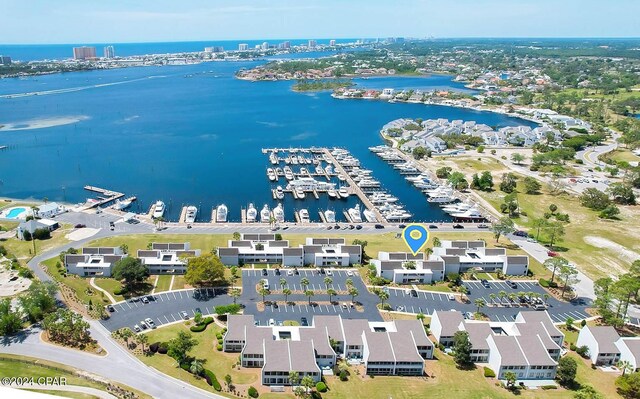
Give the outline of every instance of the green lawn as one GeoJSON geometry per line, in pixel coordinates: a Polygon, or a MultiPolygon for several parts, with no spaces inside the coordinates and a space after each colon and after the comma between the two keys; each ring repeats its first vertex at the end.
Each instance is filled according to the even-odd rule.
{"type": "MultiPolygon", "coordinates": [[[[103,305],[110,303],[109,299],[102,293],[90,286],[89,279],[69,274],[65,278],[57,268],[56,265],[60,261],[57,256],[43,262],[55,280],[66,285],[74,291],[82,303],[87,304],[91,300],[94,305],[102,304],[103,305]],[[91,291],[94,294],[90,294],[91,291]]],[[[96,283],[100,286],[103,287],[102,283],[96,283]]],[[[64,273],[64,268],[62,270],[64,273]]]]}
{"type": "Polygon", "coordinates": [[[23,389],[26,391],[36,392],[41,394],[54,395],[60,397],[75,399],[98,399],[98,397],[96,396],[80,392],[76,392],[56,390],[47,390],[27,389],[23,389]]]}
{"type": "Polygon", "coordinates": [[[115,295],[114,292],[122,288],[122,284],[118,281],[112,278],[95,278],[95,284],[101,288],[107,291],[113,296],[116,301],[121,301],[125,299],[123,295],[115,295]]]}
{"type": "Polygon", "coordinates": [[[180,275],[176,275],[173,283],[172,290],[184,289],[186,284],[184,278],[184,276],[180,275]]]}
{"type": "Polygon", "coordinates": [[[157,284],[155,290],[156,293],[166,291],[168,291],[170,287],[171,279],[172,275],[159,275],[157,284]]]}
{"type": "MultiPolygon", "coordinates": [[[[25,241],[14,238],[8,239],[10,240],[3,241],[1,245],[5,247],[9,253],[15,256],[19,260],[22,265],[26,265],[26,262],[34,256],[34,241],[25,241]]],[[[38,254],[63,245],[70,241],[65,236],[74,229],[71,225],[63,224],[60,228],[51,233],[51,238],[46,240],[35,240],[35,253],[38,254]]]]}
{"type": "MultiPolygon", "coordinates": [[[[38,359],[20,355],[20,356],[6,354],[2,354],[0,361],[0,376],[5,377],[32,377],[36,378],[41,377],[65,377],[68,385],[73,385],[84,386],[106,391],[103,385],[76,376],[75,373],[84,373],[84,371],[78,370],[68,366],[46,360],[38,359]],[[20,359],[34,361],[42,365],[53,366],[59,369],[55,370],[29,362],[29,363],[18,361],[20,359]]],[[[120,384],[115,384],[123,388],[134,392],[141,398],[149,398],[151,397],[124,385],[120,384]]],[[[43,393],[49,393],[50,391],[46,392],[40,391],[43,393]]],[[[75,397],[73,396],[64,395],[68,397],[75,397]]],[[[93,397],[89,395],[84,397],[93,397]]]]}
{"type": "Polygon", "coordinates": [[[632,152],[626,149],[618,149],[598,157],[603,160],[606,159],[612,159],[616,161],[636,162],[640,162],[640,158],[632,152]]]}

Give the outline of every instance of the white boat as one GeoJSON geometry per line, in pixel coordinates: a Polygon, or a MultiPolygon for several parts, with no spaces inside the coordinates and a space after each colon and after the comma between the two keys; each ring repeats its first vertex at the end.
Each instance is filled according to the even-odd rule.
{"type": "Polygon", "coordinates": [[[300,169],[300,174],[303,175],[308,175],[309,173],[307,169],[308,168],[302,167],[300,169]]]}
{"type": "Polygon", "coordinates": [[[163,217],[165,210],[165,205],[163,201],[158,200],[155,204],[153,215],[153,218],[159,218],[163,217]]]}
{"type": "Polygon", "coordinates": [[[337,176],[340,181],[346,181],[346,177],[342,174],[340,172],[337,176]]]}
{"type": "Polygon", "coordinates": [[[306,164],[306,160],[302,155],[298,155],[298,163],[301,164],[306,164]]]}
{"type": "Polygon", "coordinates": [[[466,211],[472,208],[474,206],[473,205],[466,203],[458,203],[456,204],[450,204],[442,206],[443,211],[444,211],[450,214],[453,213],[461,213],[466,211]]]}
{"type": "Polygon", "coordinates": [[[295,187],[294,190],[296,195],[298,199],[303,199],[307,196],[301,187],[295,187]]]}
{"type": "Polygon", "coordinates": [[[274,170],[275,169],[269,168],[267,170],[267,175],[270,181],[276,181],[277,179],[277,177],[274,170]]]}
{"type": "Polygon", "coordinates": [[[113,206],[114,209],[119,210],[123,210],[131,206],[132,202],[131,200],[127,200],[119,201],[121,200],[116,200],[114,205],[113,206]]]}
{"type": "Polygon", "coordinates": [[[298,160],[297,156],[293,155],[291,157],[291,164],[296,165],[299,163],[298,160]]]}
{"type": "Polygon", "coordinates": [[[268,205],[266,203],[263,208],[260,212],[260,222],[265,223],[269,223],[270,217],[270,210],[268,205]]]}
{"type": "Polygon", "coordinates": [[[332,165],[327,165],[324,170],[327,175],[333,175],[333,169],[332,165]]]}
{"type": "Polygon", "coordinates": [[[376,217],[374,212],[368,209],[367,209],[363,211],[363,214],[367,222],[373,223],[377,223],[378,221],[376,217]]]}
{"type": "Polygon", "coordinates": [[[284,192],[282,187],[281,186],[277,186],[276,191],[276,198],[279,199],[283,199],[284,197],[284,192]]]}
{"type": "Polygon", "coordinates": [[[338,192],[334,189],[336,188],[332,188],[327,191],[327,192],[330,198],[333,199],[338,198],[339,196],[338,192]]]}
{"type": "Polygon", "coordinates": [[[320,175],[324,174],[324,170],[321,165],[319,165],[315,167],[315,173],[318,174],[322,174],[320,175]]]}
{"type": "Polygon", "coordinates": [[[285,164],[288,165],[291,163],[291,159],[288,155],[285,159],[285,164]]]}
{"type": "Polygon", "coordinates": [[[362,221],[361,213],[359,204],[356,204],[354,208],[352,208],[348,209],[348,213],[353,223],[361,223],[362,221]]]}
{"type": "Polygon", "coordinates": [[[275,151],[271,152],[269,157],[270,161],[273,165],[277,165],[279,162],[278,156],[277,155],[275,151]]]}
{"type": "Polygon", "coordinates": [[[413,215],[405,211],[401,211],[397,210],[385,214],[384,217],[389,221],[400,221],[410,219],[413,215]]]}
{"type": "Polygon", "coordinates": [[[451,213],[450,215],[455,218],[458,219],[484,219],[485,217],[477,208],[473,207],[463,212],[451,213]]]}
{"type": "Polygon", "coordinates": [[[300,220],[301,223],[308,223],[310,222],[310,218],[309,213],[307,209],[301,209],[298,213],[300,220]]]}
{"type": "Polygon", "coordinates": [[[448,194],[439,194],[431,196],[427,200],[428,202],[433,203],[449,203],[457,201],[457,198],[454,197],[448,194]]]}
{"type": "Polygon", "coordinates": [[[345,186],[342,187],[341,186],[338,192],[341,198],[348,198],[350,194],[345,186]]]}
{"type": "Polygon", "coordinates": [[[274,218],[276,221],[276,222],[280,223],[284,222],[284,211],[283,207],[281,203],[277,203],[279,204],[274,208],[273,213],[274,218]]]}
{"type": "Polygon", "coordinates": [[[285,178],[288,180],[292,180],[294,179],[294,175],[290,167],[289,166],[285,166],[284,169],[285,178]]]}
{"type": "Polygon", "coordinates": [[[250,203],[246,212],[246,221],[249,222],[255,222],[256,220],[257,215],[257,211],[255,208],[253,203],[250,203]]]}
{"type": "Polygon", "coordinates": [[[311,177],[301,177],[292,181],[287,185],[287,189],[295,190],[297,188],[301,188],[302,190],[309,191],[317,190],[322,191],[327,191],[335,187],[334,183],[325,182],[316,180],[311,177]]]}
{"type": "Polygon", "coordinates": [[[225,204],[221,204],[217,207],[216,212],[216,222],[220,223],[223,222],[227,222],[228,210],[228,209],[225,204]]]}
{"type": "Polygon", "coordinates": [[[335,212],[331,210],[327,210],[325,211],[324,212],[324,216],[327,223],[336,223],[335,212]]]}
{"type": "Polygon", "coordinates": [[[188,206],[186,209],[185,222],[188,223],[194,223],[196,219],[197,213],[197,207],[193,206],[188,206]]]}

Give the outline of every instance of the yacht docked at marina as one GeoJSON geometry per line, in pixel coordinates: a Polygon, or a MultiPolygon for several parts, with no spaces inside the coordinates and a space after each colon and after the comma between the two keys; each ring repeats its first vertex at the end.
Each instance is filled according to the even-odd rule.
{"type": "Polygon", "coordinates": [[[155,203],[153,215],[153,218],[158,219],[163,217],[165,210],[165,204],[163,201],[159,200],[155,203]]]}
{"type": "Polygon", "coordinates": [[[263,208],[260,212],[260,222],[265,223],[269,223],[270,219],[270,210],[268,205],[266,203],[263,208]]]}
{"type": "Polygon", "coordinates": [[[216,222],[221,223],[227,222],[228,213],[228,209],[225,204],[221,204],[217,207],[216,212],[216,222]]]}
{"type": "Polygon", "coordinates": [[[257,211],[253,203],[250,203],[246,212],[246,221],[250,223],[255,222],[257,217],[257,211]]]}
{"type": "Polygon", "coordinates": [[[192,205],[186,208],[185,222],[188,223],[194,223],[196,219],[198,208],[192,205]]]}

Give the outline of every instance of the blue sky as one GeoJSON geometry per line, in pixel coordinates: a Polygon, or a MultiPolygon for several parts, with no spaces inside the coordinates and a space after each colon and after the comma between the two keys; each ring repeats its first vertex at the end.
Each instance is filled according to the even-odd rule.
{"type": "Polygon", "coordinates": [[[399,36],[416,37],[640,37],[640,0],[339,0],[113,0],[103,1],[69,0],[2,0],[0,31],[0,43],[68,43],[215,40],[293,38],[354,38],[399,36]]]}

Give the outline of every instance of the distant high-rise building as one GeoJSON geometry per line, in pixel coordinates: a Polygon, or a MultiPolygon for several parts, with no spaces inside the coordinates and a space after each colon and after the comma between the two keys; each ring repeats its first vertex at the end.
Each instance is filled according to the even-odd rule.
{"type": "Polygon", "coordinates": [[[240,43],[238,46],[238,50],[241,51],[247,51],[248,49],[248,44],[244,43],[240,43]]]}
{"type": "Polygon", "coordinates": [[[96,48],[94,47],[83,46],[81,47],[74,47],[73,49],[74,59],[79,60],[93,59],[96,58],[96,48]]]}
{"type": "Polygon", "coordinates": [[[311,39],[309,40],[308,41],[308,47],[310,48],[314,48],[318,45],[317,44],[316,40],[311,39]]]}
{"type": "Polygon", "coordinates": [[[114,46],[107,46],[105,47],[104,48],[104,58],[110,59],[115,57],[115,53],[114,46]]]}
{"type": "Polygon", "coordinates": [[[205,47],[204,50],[205,53],[212,53],[213,51],[213,47],[205,47]]]}
{"type": "Polygon", "coordinates": [[[292,48],[291,47],[290,41],[286,41],[284,42],[283,43],[283,48],[288,49],[292,48]]]}
{"type": "Polygon", "coordinates": [[[0,65],[11,65],[12,61],[10,57],[8,56],[4,56],[0,55],[0,65]]]}
{"type": "Polygon", "coordinates": [[[330,39],[329,45],[331,46],[335,46],[336,44],[336,40],[332,39],[331,41],[330,39]]]}
{"type": "Polygon", "coordinates": [[[224,47],[222,46],[214,46],[213,48],[213,52],[216,53],[224,52],[224,47]]]}
{"type": "Polygon", "coordinates": [[[261,46],[262,51],[263,50],[267,50],[269,49],[269,45],[268,42],[263,42],[261,46]]]}

